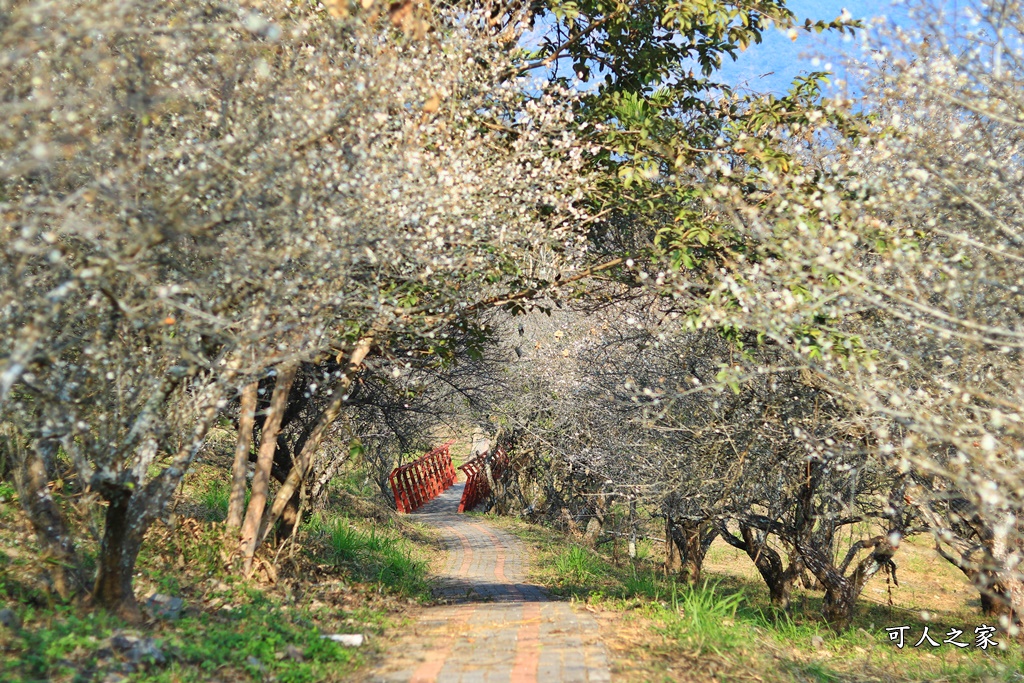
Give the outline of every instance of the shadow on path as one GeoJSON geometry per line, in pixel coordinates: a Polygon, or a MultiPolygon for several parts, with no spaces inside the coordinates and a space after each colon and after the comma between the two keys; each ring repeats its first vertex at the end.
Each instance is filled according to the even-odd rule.
{"type": "Polygon", "coordinates": [[[387,653],[386,663],[372,674],[371,681],[463,683],[610,682],[607,654],[599,638],[597,624],[586,611],[576,611],[569,603],[551,600],[544,590],[526,582],[529,560],[526,548],[517,538],[478,519],[456,513],[464,486],[461,482],[412,514],[416,519],[439,529],[447,549],[446,563],[437,576],[435,595],[448,604],[427,608],[413,628],[387,653]]]}

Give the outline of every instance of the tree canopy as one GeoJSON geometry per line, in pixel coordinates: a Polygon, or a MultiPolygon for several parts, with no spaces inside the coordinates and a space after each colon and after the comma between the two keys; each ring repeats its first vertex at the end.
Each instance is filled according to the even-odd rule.
{"type": "Polygon", "coordinates": [[[4,2],[0,24],[0,240],[0,401],[5,451],[57,592],[137,617],[131,574],[140,549],[217,420],[230,422],[237,436],[230,518],[239,572],[249,572],[260,544],[289,537],[307,499],[351,456],[367,457],[381,485],[410,443],[422,443],[436,419],[496,421],[513,453],[512,473],[498,500],[597,528],[616,499],[664,518],[669,547],[691,581],[716,535],[749,554],[781,607],[794,580],[809,571],[825,590],[824,615],[835,626],[849,626],[856,598],[873,575],[895,572],[894,557],[906,535],[930,532],[940,553],[964,572],[1010,632],[1024,613],[1022,449],[1020,154],[1021,17],[1016,3],[973,2],[971,47],[945,35],[940,9],[923,3],[920,32],[878,37],[863,104],[826,92],[827,73],[797,79],[785,97],[739,93],[716,81],[716,71],[771,29],[853,32],[851,17],[800,21],[782,1],[421,3],[96,2],[46,3],[4,2]],[[99,564],[91,574],[51,486],[58,464],[73,473],[77,505],[104,515],[99,564]]]}

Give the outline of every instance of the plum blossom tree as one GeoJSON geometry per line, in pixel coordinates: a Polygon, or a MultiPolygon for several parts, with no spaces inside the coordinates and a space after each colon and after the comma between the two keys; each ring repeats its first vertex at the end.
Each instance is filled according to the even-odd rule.
{"type": "MultiPolygon", "coordinates": [[[[331,397],[297,459],[305,468],[351,392],[351,380],[369,353],[389,355],[397,348],[438,349],[454,320],[569,265],[578,253],[574,201],[582,195],[581,151],[565,128],[573,96],[549,89],[526,98],[521,82],[508,78],[517,24],[496,35],[476,13],[391,12],[372,4],[358,16],[305,4],[208,2],[154,3],[77,1],[58,5],[31,1],[6,3],[0,31],[0,117],[0,210],[3,214],[0,301],[0,399],[5,435],[16,441],[21,499],[65,595],[84,588],[74,538],[47,486],[55,460],[69,461],[76,473],[80,508],[106,507],[93,601],[132,618],[138,615],[131,574],[147,529],[162,513],[217,415],[245,387],[270,374],[285,389],[295,365],[332,355],[338,369],[317,388],[331,397]]],[[[267,511],[251,505],[246,526],[261,535],[278,509],[277,500],[267,511]]]]}
{"type": "Polygon", "coordinates": [[[513,428],[518,452],[532,451],[532,462],[520,462],[519,472],[529,479],[511,492],[529,492],[522,503],[545,509],[552,518],[599,531],[608,515],[609,501],[636,506],[666,520],[667,569],[686,581],[699,583],[704,555],[717,535],[748,554],[767,584],[774,606],[786,608],[793,583],[809,570],[825,590],[824,611],[829,622],[841,628],[850,622],[858,595],[874,575],[894,572],[889,534],[905,535],[916,528],[903,500],[904,478],[872,456],[873,438],[864,416],[824,383],[790,362],[786,348],[746,334],[743,348],[716,330],[685,331],[669,298],[634,294],[596,310],[542,314],[522,321],[521,356],[511,364],[517,395],[492,409],[513,428]],[[742,367],[749,373],[730,388],[723,374],[742,367]]]}
{"type": "Polygon", "coordinates": [[[932,532],[938,551],[965,572],[982,594],[984,609],[1002,614],[1003,625],[1013,631],[1024,613],[1024,488],[1024,419],[1020,354],[1022,342],[1021,164],[1020,55],[1024,25],[1018,3],[980,1],[963,4],[956,15],[932,3],[914,3],[917,30],[882,32],[869,41],[875,60],[863,67],[869,116],[841,134],[823,119],[787,133],[794,166],[784,171],[762,168],[751,174],[722,157],[709,169],[718,184],[708,210],[742,237],[748,248],[733,254],[733,268],[720,272],[713,293],[705,299],[707,321],[762,331],[867,417],[875,456],[908,477],[904,497],[932,532]],[[742,192],[730,172],[756,190],[742,192]]]}

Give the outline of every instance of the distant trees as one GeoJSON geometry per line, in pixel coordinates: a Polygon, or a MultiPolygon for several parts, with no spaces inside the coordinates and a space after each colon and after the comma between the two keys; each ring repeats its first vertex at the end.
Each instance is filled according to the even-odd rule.
{"type": "Polygon", "coordinates": [[[535,495],[542,496],[552,520],[570,516],[578,529],[603,524],[612,504],[636,504],[665,520],[668,569],[690,583],[701,580],[703,559],[711,542],[718,536],[750,555],[769,588],[772,604],[786,608],[793,583],[809,572],[826,591],[825,612],[830,622],[840,627],[850,622],[857,597],[874,574],[894,571],[889,535],[910,533],[915,526],[903,500],[903,476],[872,456],[872,439],[859,412],[812,375],[789,363],[785,349],[767,343],[742,351],[713,330],[682,332],[659,297],[646,296],[585,315],[565,312],[525,324],[528,351],[512,366],[518,393],[495,409],[512,428],[520,452],[533,451],[553,461],[544,468],[524,464],[520,471],[533,472],[535,495]],[[734,391],[721,385],[738,363],[749,364],[750,375],[737,378],[734,391]]]}
{"type": "Polygon", "coordinates": [[[1024,616],[1024,490],[1021,486],[1024,462],[1024,378],[1019,356],[1024,338],[1021,208],[1020,120],[1024,120],[1015,94],[1024,76],[1014,55],[1024,31],[1017,4],[978,2],[956,17],[928,5],[918,6],[922,23],[919,33],[894,33],[876,47],[883,66],[867,72],[873,115],[854,138],[833,136],[831,146],[814,148],[813,162],[788,175],[765,176],[760,202],[732,201],[733,225],[758,246],[751,258],[758,266],[721,279],[720,291],[734,302],[724,317],[763,329],[866,415],[878,460],[906,475],[904,498],[933,533],[938,551],[961,568],[981,591],[988,609],[1002,613],[1007,628],[1024,616]],[[952,25],[966,26],[966,34],[950,31],[952,25]]]}

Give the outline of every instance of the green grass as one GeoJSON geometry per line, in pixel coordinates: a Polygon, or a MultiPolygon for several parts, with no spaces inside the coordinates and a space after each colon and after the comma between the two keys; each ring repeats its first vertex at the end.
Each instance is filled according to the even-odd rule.
{"type": "Polygon", "coordinates": [[[207,510],[206,517],[209,521],[223,521],[227,517],[230,495],[230,486],[221,479],[214,479],[207,482],[205,488],[200,492],[198,502],[207,510]]]}
{"type": "MultiPolygon", "coordinates": [[[[252,588],[222,594],[234,603],[232,610],[186,616],[164,628],[154,638],[169,663],[158,668],[145,660],[132,679],[150,682],[200,682],[232,672],[244,674],[253,680],[267,680],[271,677],[283,683],[307,683],[342,676],[363,661],[359,653],[322,638],[310,609],[284,609],[280,601],[252,588]],[[301,652],[301,661],[281,656],[289,646],[301,652]]],[[[0,656],[0,677],[5,681],[88,680],[88,671],[117,671],[121,665],[116,657],[99,658],[105,639],[118,632],[134,633],[120,619],[100,611],[82,613],[68,605],[51,610],[23,610],[25,626],[5,643],[5,650],[20,652],[18,657],[0,656]]]]}
{"type": "MultiPolygon", "coordinates": [[[[426,559],[435,547],[433,536],[365,497],[348,494],[344,487],[366,480],[360,473],[346,473],[347,480],[334,486],[327,512],[314,515],[301,526],[294,546],[264,548],[260,553],[263,568],[276,560],[276,581],[261,569],[250,581],[239,578],[232,556],[238,536],[218,522],[225,517],[229,492],[224,469],[199,463],[183,487],[174,517],[151,526],[138,559],[135,589],[141,603],[153,591],[180,597],[186,605],[177,621],[158,620],[134,626],[85,604],[62,604],[39,586],[39,560],[10,483],[0,482],[0,565],[0,608],[12,609],[24,624],[17,632],[0,626],[0,681],[51,681],[66,683],[105,680],[109,673],[127,675],[126,681],[191,683],[209,680],[302,682],[350,680],[379,648],[380,636],[408,619],[409,598],[427,600],[426,559]],[[122,655],[102,656],[108,638],[120,632],[154,639],[167,659],[164,664],[144,664],[135,672],[126,672],[122,655]],[[354,651],[319,636],[333,633],[362,633],[372,636],[368,644],[354,651]]],[[[82,527],[79,550],[87,560],[95,555],[96,547],[82,527]]]]}
{"type": "Polygon", "coordinates": [[[746,629],[737,627],[736,620],[738,608],[743,604],[743,592],[722,592],[717,584],[706,581],[698,586],[687,586],[680,589],[674,586],[665,613],[660,615],[661,624],[658,628],[659,632],[678,643],[699,654],[711,651],[721,655],[724,651],[733,650],[746,641],[746,629]]]}
{"type": "MultiPolygon", "coordinates": [[[[5,650],[16,648],[20,651],[18,658],[3,657],[0,666],[4,680],[45,680],[73,672],[68,657],[77,651],[98,650],[99,637],[107,636],[123,624],[119,620],[104,613],[78,614],[67,605],[56,605],[51,613],[31,606],[21,610],[20,618],[26,623],[21,630],[11,633],[5,640],[5,650]],[[42,615],[49,623],[44,628],[33,628],[35,621],[42,615]]],[[[95,665],[95,657],[89,664],[95,665]]]]}
{"type": "Polygon", "coordinates": [[[560,576],[575,584],[586,584],[601,573],[601,563],[598,557],[589,550],[577,545],[573,545],[555,559],[555,566],[560,576]]]}
{"type": "MultiPolygon", "coordinates": [[[[686,672],[681,680],[760,680],[771,683],[856,681],[890,683],[909,681],[1001,681],[1023,683],[1024,653],[1019,646],[1002,651],[959,650],[948,645],[931,651],[911,647],[921,632],[920,607],[916,612],[863,601],[858,608],[852,629],[835,634],[820,617],[821,592],[795,589],[791,611],[785,612],[770,607],[766,588],[761,581],[705,571],[706,580],[695,586],[686,585],[664,575],[657,560],[613,558],[610,553],[568,544],[565,534],[511,519],[487,515],[483,517],[520,537],[534,548],[532,580],[549,588],[552,593],[585,603],[611,616],[604,620],[605,628],[620,630],[609,638],[614,642],[622,634],[642,634],[616,662],[622,681],[680,680],[680,672],[686,672]],[[915,637],[902,651],[889,644],[884,626],[911,625],[915,637]]],[[[930,624],[933,636],[955,625],[968,633],[976,625],[959,613],[945,615],[930,624]]],[[[900,582],[914,583],[911,571],[904,570],[900,582]]],[[[934,572],[933,565],[919,569],[934,572]]]]}
{"type": "Polygon", "coordinates": [[[596,599],[605,603],[622,605],[629,602],[646,605],[648,614],[658,622],[657,631],[671,640],[699,654],[710,651],[720,654],[737,646],[752,635],[746,628],[736,628],[737,611],[745,605],[743,591],[723,590],[717,582],[705,582],[698,586],[684,586],[657,574],[631,566],[624,572],[590,549],[576,545],[572,545],[554,557],[554,579],[561,590],[579,599],[596,599]]]}
{"type": "MultiPolygon", "coordinates": [[[[356,653],[321,637],[321,631],[312,625],[309,610],[293,610],[283,613],[280,604],[258,591],[250,590],[244,601],[225,616],[204,614],[197,618],[183,621],[173,637],[167,640],[167,645],[177,651],[180,663],[205,674],[211,674],[223,667],[243,669],[256,679],[272,676],[283,682],[299,683],[317,681],[339,669],[334,665],[355,663],[356,653]],[[302,653],[303,661],[286,660],[278,655],[289,646],[297,647],[302,653]]],[[[184,667],[171,666],[153,681],[177,681],[184,667]]],[[[194,680],[204,680],[197,675],[194,680]]]]}
{"type": "Polygon", "coordinates": [[[361,526],[347,516],[333,517],[318,512],[305,523],[305,530],[312,536],[324,539],[326,559],[337,565],[344,566],[364,580],[372,580],[385,587],[407,597],[426,599],[429,595],[426,578],[427,566],[425,562],[414,557],[409,543],[395,531],[370,524],[363,520],[361,526]]]}

